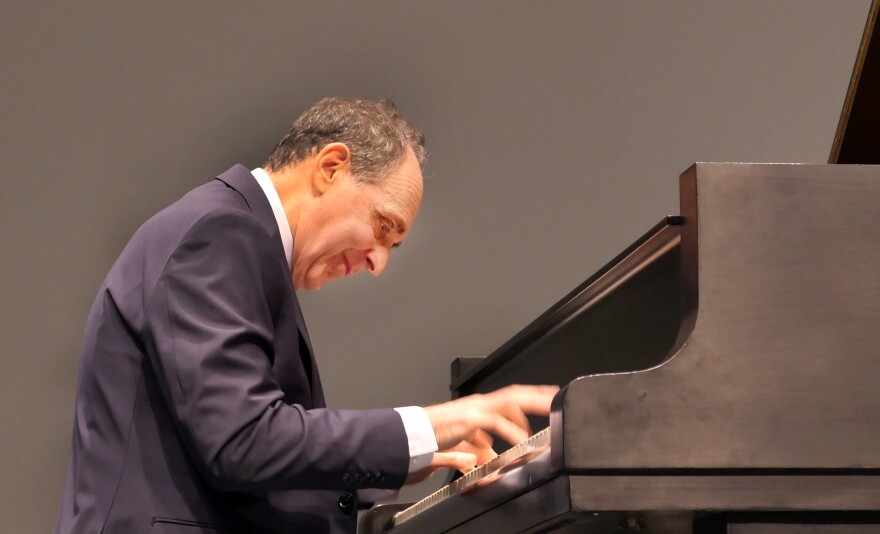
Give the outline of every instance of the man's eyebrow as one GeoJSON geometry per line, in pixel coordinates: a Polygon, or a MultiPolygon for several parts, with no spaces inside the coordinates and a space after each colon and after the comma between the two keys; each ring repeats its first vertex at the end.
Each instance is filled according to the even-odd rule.
{"type": "Polygon", "coordinates": [[[389,213],[384,215],[389,219],[396,225],[398,233],[405,234],[406,228],[401,218],[397,215],[393,213],[389,213]]]}

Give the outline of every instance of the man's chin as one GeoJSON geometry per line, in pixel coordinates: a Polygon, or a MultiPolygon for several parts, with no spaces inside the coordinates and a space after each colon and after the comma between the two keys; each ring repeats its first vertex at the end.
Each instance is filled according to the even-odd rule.
{"type": "Polygon", "coordinates": [[[296,291],[303,290],[307,290],[312,291],[320,289],[324,285],[325,281],[323,277],[312,277],[307,274],[298,277],[296,272],[294,272],[291,278],[292,283],[296,291]]]}
{"type": "Polygon", "coordinates": [[[314,282],[309,282],[302,288],[309,291],[314,291],[318,290],[322,288],[324,284],[324,281],[318,281],[314,282]]]}
{"type": "Polygon", "coordinates": [[[325,284],[328,280],[323,277],[318,277],[314,278],[308,278],[304,280],[303,289],[311,291],[315,291],[321,289],[325,284]]]}

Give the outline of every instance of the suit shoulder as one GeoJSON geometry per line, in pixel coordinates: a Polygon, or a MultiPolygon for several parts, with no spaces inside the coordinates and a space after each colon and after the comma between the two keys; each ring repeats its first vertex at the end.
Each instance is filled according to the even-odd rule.
{"type": "Polygon", "coordinates": [[[178,200],[149,219],[138,231],[154,231],[158,227],[167,227],[177,230],[180,235],[184,234],[202,218],[216,212],[227,213],[236,213],[243,217],[254,217],[249,207],[241,195],[218,180],[214,180],[192,190],[178,200]]]}
{"type": "Polygon", "coordinates": [[[147,220],[134,234],[112,267],[105,283],[118,288],[134,285],[140,286],[146,299],[169,260],[185,241],[198,240],[206,241],[209,236],[215,241],[222,240],[231,233],[255,245],[270,242],[271,238],[238,192],[216,180],[191,191],[174,203],[147,220]]]}
{"type": "Polygon", "coordinates": [[[193,195],[193,198],[185,197],[148,220],[131,240],[158,254],[149,256],[167,259],[186,243],[198,241],[220,245],[234,241],[255,245],[271,243],[271,236],[237,192],[232,190],[225,192],[193,195]]]}

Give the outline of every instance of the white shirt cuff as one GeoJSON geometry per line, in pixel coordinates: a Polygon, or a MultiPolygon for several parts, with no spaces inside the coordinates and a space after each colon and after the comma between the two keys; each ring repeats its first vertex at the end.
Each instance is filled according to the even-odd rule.
{"type": "Polygon", "coordinates": [[[393,408],[400,414],[409,445],[410,460],[408,472],[413,473],[429,464],[438,448],[435,435],[427,413],[423,408],[416,406],[393,408]]]}

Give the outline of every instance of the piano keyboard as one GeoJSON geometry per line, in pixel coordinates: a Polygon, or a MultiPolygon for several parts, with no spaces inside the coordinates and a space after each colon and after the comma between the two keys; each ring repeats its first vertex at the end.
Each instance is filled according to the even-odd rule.
{"type": "Polygon", "coordinates": [[[451,497],[461,493],[466,489],[493,473],[505,467],[511,463],[529,454],[550,442],[550,428],[548,427],[532,436],[528,439],[502,453],[492,460],[465,474],[446,486],[394,515],[392,523],[395,527],[416,516],[422,512],[451,497]]]}

